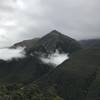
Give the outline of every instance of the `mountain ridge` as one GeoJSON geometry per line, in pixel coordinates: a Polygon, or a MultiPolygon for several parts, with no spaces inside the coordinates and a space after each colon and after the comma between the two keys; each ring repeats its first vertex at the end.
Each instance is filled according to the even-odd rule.
{"type": "Polygon", "coordinates": [[[34,39],[30,40],[28,40],[24,42],[23,41],[12,46],[13,47],[23,46],[26,45],[26,48],[27,52],[31,54],[33,52],[34,55],[34,52],[40,52],[48,54],[55,52],[57,48],[60,52],[69,53],[71,53],[80,49],[81,49],[81,45],[78,43],[79,42],[61,33],[56,30],[54,30],[50,32],[42,37],[38,39],[35,39],[35,42],[34,39]],[[32,45],[31,43],[30,46],[32,47],[28,48],[29,47],[25,44],[28,44],[27,41],[31,41],[29,42],[34,44],[32,45]]]}
{"type": "Polygon", "coordinates": [[[50,53],[51,52],[55,52],[56,48],[57,49],[62,52],[68,53],[72,53],[71,52],[79,50],[81,47],[79,43],[75,40],[67,36],[62,34],[59,32],[55,30],[53,31],[52,31],[43,37],[38,41],[38,44],[36,48],[34,49],[33,47],[33,51],[36,50],[34,51],[39,51],[40,48],[40,51],[50,53]]]}
{"type": "Polygon", "coordinates": [[[7,81],[5,80],[10,81],[13,79],[14,82],[21,81],[19,82],[30,81],[30,77],[31,78],[33,77],[32,81],[36,80],[37,79],[41,76],[47,73],[51,70],[55,68],[51,65],[46,64],[40,60],[40,56],[41,56],[39,52],[41,52],[41,54],[45,53],[47,55],[51,53],[51,51],[54,52],[56,51],[57,44],[59,44],[61,50],[62,48],[63,52],[67,52],[66,53],[70,50],[71,52],[75,52],[81,48],[78,42],[76,42],[77,41],[73,39],[69,40],[71,39],[69,37],[66,38],[65,35],[63,35],[60,33],[56,31],[51,31],[53,32],[49,32],[51,33],[44,36],[38,40],[39,39],[35,39],[35,43],[34,44],[34,39],[25,41],[23,42],[17,43],[10,48],[18,49],[16,48],[21,46],[24,47],[24,45],[27,46],[25,50],[26,50],[25,58],[19,59],[13,59],[10,61],[0,61],[0,73],[1,71],[0,75],[1,81],[7,81]],[[46,49],[44,49],[46,46],[47,44],[48,48],[46,49]],[[75,46],[74,43],[71,42],[75,41],[75,42],[75,46]],[[67,47],[68,49],[67,51],[63,51],[66,50],[67,47]],[[24,80],[24,76],[28,78],[26,78],[24,80]],[[26,45],[30,44],[30,46],[28,46],[26,45]],[[49,50],[50,52],[46,51],[49,50]],[[67,38],[69,39],[67,40],[66,40],[67,38]],[[63,43],[63,47],[62,45],[63,43]],[[78,44],[78,48],[77,46],[78,44]],[[17,72],[16,70],[17,68],[17,72]],[[28,72],[28,76],[27,74],[28,72]],[[29,43],[26,43],[27,42],[29,43]],[[69,45],[66,45],[67,44],[69,45]],[[76,48],[73,48],[74,47],[76,48]]]}

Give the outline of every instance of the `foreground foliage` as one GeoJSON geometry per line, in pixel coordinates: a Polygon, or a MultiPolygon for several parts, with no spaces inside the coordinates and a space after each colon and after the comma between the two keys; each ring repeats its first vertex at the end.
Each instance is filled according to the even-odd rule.
{"type": "Polygon", "coordinates": [[[37,85],[25,86],[25,87],[21,84],[16,85],[17,84],[11,85],[4,86],[6,85],[0,86],[0,100],[64,100],[56,94],[56,90],[52,87],[48,88],[50,89],[44,90],[40,90],[38,86],[37,85]]]}

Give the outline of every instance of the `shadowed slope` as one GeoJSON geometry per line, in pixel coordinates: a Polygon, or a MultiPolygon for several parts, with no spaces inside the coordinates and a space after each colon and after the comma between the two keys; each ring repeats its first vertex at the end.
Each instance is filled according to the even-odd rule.
{"type": "Polygon", "coordinates": [[[72,55],[68,61],[66,61],[55,69],[56,70],[52,71],[48,74],[43,77],[39,80],[38,81],[41,87],[45,86],[48,87],[52,85],[57,89],[59,94],[66,100],[100,100],[100,90],[99,92],[100,86],[100,68],[100,46],[96,46],[91,48],[82,50],[81,51],[76,53],[72,55]]]}
{"type": "Polygon", "coordinates": [[[21,83],[26,82],[30,82],[35,80],[39,78],[43,75],[47,73],[52,69],[53,69],[53,67],[42,63],[39,59],[33,56],[28,56],[22,59],[17,59],[9,61],[0,61],[0,83],[12,83],[21,82],[19,83],[23,82],[21,83]]]}

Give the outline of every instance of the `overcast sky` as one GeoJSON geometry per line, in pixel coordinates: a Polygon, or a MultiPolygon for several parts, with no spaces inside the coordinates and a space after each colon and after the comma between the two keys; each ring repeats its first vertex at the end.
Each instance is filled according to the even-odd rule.
{"type": "Polygon", "coordinates": [[[8,46],[11,45],[16,42],[19,41],[26,39],[42,36],[50,31],[55,29],[59,31],[76,39],[93,38],[100,37],[100,0],[0,0],[0,47],[8,46]]]}

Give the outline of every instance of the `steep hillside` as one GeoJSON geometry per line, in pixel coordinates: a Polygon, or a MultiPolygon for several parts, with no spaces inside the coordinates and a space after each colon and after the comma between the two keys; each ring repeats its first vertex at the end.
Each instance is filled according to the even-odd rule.
{"type": "Polygon", "coordinates": [[[69,59],[70,54],[75,52],[81,49],[81,45],[75,40],[55,30],[52,31],[39,39],[26,40],[19,43],[14,44],[12,47],[13,48],[21,47],[25,47],[25,50],[27,55],[31,55],[31,56],[33,55],[40,58],[43,62],[44,63],[51,64],[57,66],[61,63],[67,59],[69,59]],[[58,58],[58,62],[57,60],[58,58]]]}
{"type": "MultiPolygon", "coordinates": [[[[8,61],[4,61],[0,60],[0,82],[1,84],[8,83],[31,83],[31,82],[36,80],[43,76],[52,70],[55,69],[52,65],[48,65],[41,61],[40,58],[41,55],[39,54],[44,54],[49,55],[53,53],[57,50],[61,53],[65,53],[64,54],[68,53],[72,53],[77,51],[81,49],[81,47],[79,43],[75,40],[58,32],[58,31],[55,30],[53,31],[39,39],[26,40],[22,42],[18,43],[17,43],[13,46],[10,48],[15,48],[15,49],[20,46],[24,47],[25,45],[26,49],[26,57],[21,59],[15,59],[8,61]]],[[[60,60],[62,64],[62,59],[58,59],[59,55],[59,53],[52,56],[54,57],[58,56],[57,57],[58,62],[60,60]]],[[[64,56],[64,61],[65,59],[65,54],[64,56]]],[[[59,56],[61,57],[64,55],[59,56]]]]}
{"type": "Polygon", "coordinates": [[[33,56],[28,56],[22,59],[17,59],[16,61],[16,59],[9,61],[2,61],[1,59],[0,64],[0,83],[16,83],[16,82],[20,83],[24,83],[33,81],[39,78],[43,75],[47,73],[51,70],[53,69],[53,67],[42,63],[39,59],[33,56]]]}
{"type": "Polygon", "coordinates": [[[74,54],[72,56],[68,61],[66,61],[55,69],[56,70],[52,71],[48,74],[43,77],[39,80],[37,81],[41,87],[46,86],[44,87],[54,86],[57,90],[60,95],[66,100],[100,100],[100,90],[99,92],[100,86],[100,44],[99,46],[95,46],[91,48],[82,50],[81,51],[74,54]]]}
{"type": "Polygon", "coordinates": [[[52,31],[40,39],[39,40],[35,46],[32,50],[29,51],[31,52],[35,52],[33,51],[45,53],[49,54],[56,51],[57,50],[61,51],[59,52],[71,53],[76,51],[80,49],[81,47],[79,43],[75,40],[67,36],[62,34],[59,32],[55,30],[53,31],[52,31]]]}

